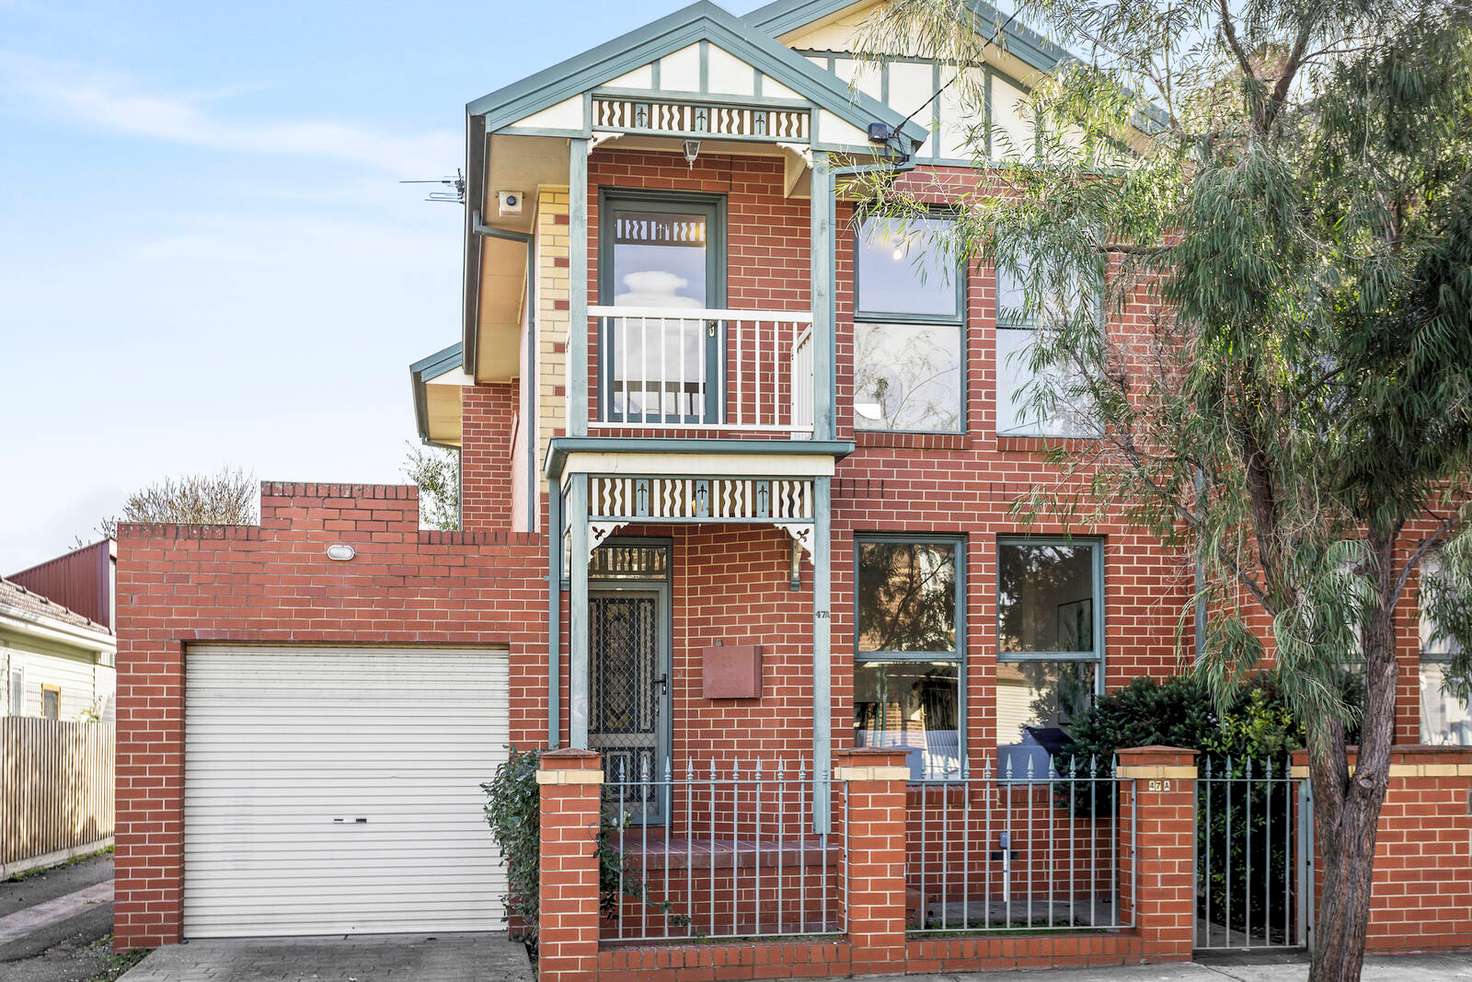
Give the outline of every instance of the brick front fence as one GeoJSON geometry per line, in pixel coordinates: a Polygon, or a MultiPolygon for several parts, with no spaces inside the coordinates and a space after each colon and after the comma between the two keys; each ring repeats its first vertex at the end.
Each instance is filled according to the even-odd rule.
{"type": "MultiPolygon", "coordinates": [[[[596,752],[560,751],[544,755],[539,774],[542,802],[540,969],[542,979],[654,982],[733,978],[750,979],[965,971],[1063,966],[1098,966],[1190,960],[1197,915],[1195,860],[1197,764],[1195,752],[1162,746],[1124,750],[1118,754],[1117,867],[1108,871],[1119,883],[1120,927],[1106,930],[920,934],[912,929],[913,905],[906,882],[909,770],[903,753],[880,749],[835,753],[833,837],[841,851],[841,914],[831,935],[739,941],[681,941],[659,944],[619,943],[600,933],[597,840],[602,813],[603,766],[596,752]]],[[[1472,749],[1415,748],[1397,751],[1379,841],[1370,945],[1379,951],[1472,945],[1472,749]]]]}

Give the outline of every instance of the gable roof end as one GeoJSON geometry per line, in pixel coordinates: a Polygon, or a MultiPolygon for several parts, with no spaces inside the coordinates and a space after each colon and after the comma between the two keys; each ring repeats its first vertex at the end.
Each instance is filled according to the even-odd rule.
{"type": "MultiPolygon", "coordinates": [[[[743,20],[773,39],[855,5],[858,0],[775,0],[745,15],[743,20]]],[[[1070,52],[1014,20],[1006,26],[1004,50],[1040,71],[1051,71],[1064,61],[1077,60],[1070,52]]],[[[968,6],[980,19],[979,29],[990,33],[1007,20],[996,7],[984,0],[971,0],[968,6]]]]}
{"type": "Polygon", "coordinates": [[[851,90],[843,81],[767,36],[752,32],[751,25],[706,0],[700,1],[467,104],[468,115],[485,117],[485,128],[489,133],[698,41],[706,40],[743,59],[822,108],[865,131],[871,122],[883,122],[901,131],[916,148],[924,142],[929,132],[871,97],[851,90]]]}
{"type": "Polygon", "coordinates": [[[432,380],[453,371],[462,369],[464,363],[462,343],[458,342],[410,364],[410,378],[417,433],[423,443],[434,445],[441,445],[432,440],[429,431],[429,424],[426,385],[432,380]]]}

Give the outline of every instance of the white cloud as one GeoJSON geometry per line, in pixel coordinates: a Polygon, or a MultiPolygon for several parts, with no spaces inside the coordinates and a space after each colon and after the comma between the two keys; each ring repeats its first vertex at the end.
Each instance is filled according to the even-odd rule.
{"type": "Polygon", "coordinates": [[[299,156],[346,161],[400,176],[418,177],[440,174],[463,158],[463,134],[440,129],[407,136],[381,132],[337,120],[247,120],[220,110],[218,105],[226,96],[149,91],[129,78],[82,71],[77,66],[0,51],[0,89],[59,111],[81,122],[120,132],[176,143],[238,153],[299,156]]]}

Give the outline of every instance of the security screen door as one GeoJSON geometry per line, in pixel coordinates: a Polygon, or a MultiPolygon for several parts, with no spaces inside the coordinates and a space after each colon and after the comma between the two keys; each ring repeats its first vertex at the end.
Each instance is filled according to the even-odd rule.
{"type": "Polygon", "coordinates": [[[658,591],[629,589],[601,591],[590,594],[590,674],[589,747],[602,753],[610,806],[620,804],[631,823],[663,822],[665,798],[660,785],[628,783],[662,781],[666,775],[667,759],[668,650],[662,594],[658,591]]]}

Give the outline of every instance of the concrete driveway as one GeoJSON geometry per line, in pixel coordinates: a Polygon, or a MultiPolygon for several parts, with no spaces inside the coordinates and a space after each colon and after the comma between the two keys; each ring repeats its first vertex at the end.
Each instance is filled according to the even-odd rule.
{"type": "Polygon", "coordinates": [[[532,982],[532,974],[523,944],[507,941],[503,934],[447,934],[443,935],[384,935],[347,938],[296,938],[196,941],[157,949],[121,978],[127,982],[381,982],[400,982],[532,982]]]}

